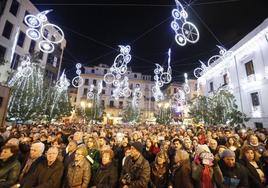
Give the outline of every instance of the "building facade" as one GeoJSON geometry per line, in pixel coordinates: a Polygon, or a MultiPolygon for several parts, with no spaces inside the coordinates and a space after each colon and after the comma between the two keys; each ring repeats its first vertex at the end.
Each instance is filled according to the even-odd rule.
{"type": "Polygon", "coordinates": [[[251,118],[247,125],[251,127],[268,127],[268,102],[266,99],[268,95],[268,18],[266,20],[241,40],[229,50],[232,55],[227,60],[221,59],[216,61],[211,67],[207,67],[207,71],[203,71],[202,75],[198,80],[204,92],[204,95],[209,95],[214,91],[220,88],[230,90],[234,95],[240,111],[241,111],[251,118]]]}
{"type": "MultiPolygon", "coordinates": [[[[155,109],[155,104],[151,90],[154,83],[151,79],[151,75],[144,75],[140,73],[133,72],[129,69],[126,74],[128,77],[129,87],[132,91],[138,84],[141,89],[143,95],[141,99],[139,109],[140,107],[141,113],[143,118],[148,118],[152,117],[155,109]]],[[[109,70],[109,66],[104,64],[100,64],[100,65],[92,67],[84,67],[85,71],[81,76],[84,80],[83,86],[79,87],[77,93],[76,107],[80,107],[82,101],[86,100],[89,89],[92,84],[97,87],[99,83],[103,80],[104,76],[109,70]]],[[[115,88],[111,85],[107,84],[103,81],[103,87],[101,97],[101,104],[105,109],[105,113],[112,117],[118,117],[122,111],[122,109],[126,107],[131,100],[131,97],[127,98],[120,98],[119,100],[115,100],[112,96],[112,90],[115,88]]]]}
{"type": "MultiPolygon", "coordinates": [[[[20,58],[25,55],[40,51],[38,45],[39,41],[35,41],[28,38],[26,34],[27,26],[24,21],[24,17],[29,14],[33,14],[35,15],[39,13],[39,10],[28,0],[2,0],[0,4],[0,61],[5,60],[8,62],[5,64],[0,66],[0,82],[4,83],[7,81],[9,74],[7,73],[17,69],[19,62],[20,58]],[[15,52],[12,58],[12,50],[13,44],[16,40],[15,39],[17,32],[18,34],[18,38],[17,43],[15,48],[15,52]]],[[[43,67],[45,68],[45,76],[49,83],[54,82],[59,76],[62,60],[63,53],[66,46],[66,40],[64,39],[60,44],[54,44],[55,49],[52,53],[48,54],[40,52],[39,57],[43,67]]]]}

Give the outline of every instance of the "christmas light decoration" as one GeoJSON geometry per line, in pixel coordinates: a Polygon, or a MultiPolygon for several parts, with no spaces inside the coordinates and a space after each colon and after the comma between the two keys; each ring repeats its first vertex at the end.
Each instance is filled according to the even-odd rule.
{"type": "Polygon", "coordinates": [[[185,93],[188,94],[190,93],[190,87],[188,83],[188,74],[186,73],[184,73],[185,81],[183,88],[185,93]]]}
{"type": "Polygon", "coordinates": [[[94,85],[92,84],[91,84],[89,90],[89,92],[87,94],[87,99],[93,99],[94,97],[94,92],[93,94],[94,89],[94,85]]]}
{"type": "Polygon", "coordinates": [[[187,42],[194,43],[196,43],[199,39],[199,32],[196,26],[192,23],[188,21],[187,22],[188,14],[181,3],[177,0],[175,0],[175,2],[177,6],[177,8],[172,10],[172,15],[174,19],[171,23],[171,27],[175,32],[176,33],[175,38],[175,40],[179,46],[185,46],[187,42]]]}
{"type": "Polygon", "coordinates": [[[84,83],[84,79],[80,76],[81,74],[81,70],[80,70],[82,66],[80,63],[77,63],[76,66],[76,70],[77,68],[76,73],[78,76],[74,77],[72,80],[72,85],[77,88],[82,86],[84,83]]]}
{"type": "Polygon", "coordinates": [[[131,60],[131,55],[129,54],[131,49],[131,48],[128,44],[127,46],[119,45],[120,50],[120,54],[116,56],[116,57],[112,66],[109,71],[104,76],[104,82],[108,84],[113,84],[114,87],[115,85],[115,89],[113,91],[113,95],[112,95],[117,101],[119,98],[120,97],[128,97],[131,95],[131,91],[129,88],[128,79],[127,75],[126,77],[125,75],[127,71],[127,65],[131,60]]]}
{"type": "Polygon", "coordinates": [[[24,20],[26,24],[29,28],[26,31],[26,35],[31,39],[36,41],[40,39],[42,40],[38,43],[38,45],[40,50],[45,53],[52,53],[54,50],[54,44],[57,44],[62,42],[64,38],[64,34],[61,28],[58,26],[54,24],[48,23],[46,22],[48,21],[46,15],[53,10],[47,10],[34,15],[30,14],[25,16],[24,20]]]}
{"type": "Polygon", "coordinates": [[[140,87],[141,86],[137,86],[134,90],[133,94],[132,103],[133,108],[135,109],[139,108],[141,97],[142,99],[142,93],[140,87]]]}

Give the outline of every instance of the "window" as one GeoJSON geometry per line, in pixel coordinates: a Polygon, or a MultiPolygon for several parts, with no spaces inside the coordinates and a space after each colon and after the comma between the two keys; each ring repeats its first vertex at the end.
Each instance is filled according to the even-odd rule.
{"type": "Polygon", "coordinates": [[[106,82],[102,82],[103,87],[106,87],[106,82]]]}
{"type": "Polygon", "coordinates": [[[213,81],[212,83],[211,81],[209,85],[210,87],[210,92],[214,91],[213,81]]]}
{"type": "Polygon", "coordinates": [[[250,61],[245,64],[246,72],[247,76],[249,76],[255,73],[252,59],[251,61],[250,61]]]}
{"type": "Polygon", "coordinates": [[[174,91],[172,92],[176,93],[177,92],[177,88],[174,88],[174,91]]]}
{"type": "Polygon", "coordinates": [[[31,40],[29,49],[29,53],[34,53],[35,45],[36,47],[36,42],[33,40],[31,40]]]}
{"type": "Polygon", "coordinates": [[[83,95],[87,95],[88,91],[88,89],[86,88],[84,88],[83,95]]]}
{"type": "Polygon", "coordinates": [[[261,105],[260,104],[259,100],[259,96],[258,92],[253,92],[255,93],[251,93],[251,98],[253,107],[261,105]]]}
{"type": "Polygon", "coordinates": [[[2,36],[3,36],[8,39],[10,39],[11,33],[12,33],[13,25],[13,24],[8,21],[6,21],[2,34],[2,36]]]}
{"type": "Polygon", "coordinates": [[[39,51],[38,58],[42,60],[43,58],[43,52],[41,51],[39,51]]]}
{"type": "Polygon", "coordinates": [[[105,101],[103,99],[101,102],[101,106],[104,107],[105,105],[105,101]]]}
{"type": "Polygon", "coordinates": [[[25,38],[25,33],[21,31],[20,31],[17,44],[18,46],[23,47],[24,42],[25,38]]]}
{"type": "Polygon", "coordinates": [[[104,69],[104,74],[108,73],[107,72],[107,69],[104,69]]]}
{"type": "Polygon", "coordinates": [[[134,78],[137,78],[137,76],[138,75],[134,74],[134,78]]]}
{"type": "Polygon", "coordinates": [[[94,79],[93,81],[93,85],[96,86],[97,84],[97,80],[94,79]]]}
{"type": "Polygon", "coordinates": [[[255,127],[258,129],[263,129],[263,123],[259,122],[255,122],[255,127]]]}
{"type": "MultiPolygon", "coordinates": [[[[26,9],[24,16],[25,19],[26,16],[30,14],[26,9]]],[[[27,24],[26,24],[24,18],[23,21],[24,25],[26,25],[28,27],[27,24]]]]}
{"type": "Polygon", "coordinates": [[[16,53],[14,53],[13,58],[11,63],[11,67],[9,68],[13,69],[17,69],[19,63],[20,57],[21,56],[16,53]]]}
{"type": "Polygon", "coordinates": [[[110,105],[108,106],[113,107],[114,107],[114,101],[110,101],[110,105]]]}
{"type": "Polygon", "coordinates": [[[119,101],[119,108],[121,108],[122,110],[123,106],[123,101],[119,101]]]}
{"type": "Polygon", "coordinates": [[[89,80],[87,79],[85,79],[85,81],[84,85],[89,85],[89,80]]]}
{"type": "Polygon", "coordinates": [[[17,0],[13,0],[9,11],[11,12],[9,13],[11,13],[15,16],[16,16],[20,5],[17,0]]]}
{"type": "Polygon", "coordinates": [[[0,60],[3,60],[5,58],[6,48],[0,45],[0,60]]]}
{"type": "Polygon", "coordinates": [[[228,75],[226,74],[224,74],[223,77],[224,84],[222,85],[228,85],[228,75]]]}
{"type": "Polygon", "coordinates": [[[133,84],[130,84],[130,89],[133,89],[133,84]]]}
{"type": "Polygon", "coordinates": [[[105,90],[103,88],[102,93],[103,94],[105,94],[105,90]]]}
{"type": "Polygon", "coordinates": [[[95,73],[95,70],[93,69],[92,68],[91,73],[95,73]]]}
{"type": "Polygon", "coordinates": [[[3,97],[0,97],[0,109],[2,107],[3,99],[3,97]]]}

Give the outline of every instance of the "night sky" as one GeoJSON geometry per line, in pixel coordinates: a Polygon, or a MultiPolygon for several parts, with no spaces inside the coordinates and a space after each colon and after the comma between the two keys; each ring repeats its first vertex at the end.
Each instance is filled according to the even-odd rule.
{"type": "Polygon", "coordinates": [[[174,40],[174,33],[169,24],[173,19],[171,15],[171,10],[176,7],[174,0],[105,0],[39,0],[31,0],[40,11],[48,9],[55,10],[47,15],[50,22],[58,25],[63,29],[67,42],[67,46],[64,53],[63,66],[69,78],[75,75],[75,64],[79,62],[86,66],[93,66],[102,63],[112,65],[114,59],[118,53],[118,49],[117,45],[121,44],[125,45],[130,44],[132,49],[131,52],[133,59],[129,64],[133,71],[138,71],[147,74],[153,74],[154,63],[158,63],[162,65],[167,65],[167,51],[170,47],[172,51],[171,64],[173,71],[173,80],[182,80],[184,72],[188,72],[192,77],[192,72],[195,67],[199,66],[199,59],[205,62],[213,55],[218,54],[218,49],[215,45],[221,45],[228,49],[236,43],[268,17],[267,4],[268,0],[180,0],[187,7],[187,11],[189,15],[188,21],[192,22],[198,27],[200,34],[200,39],[198,43],[194,44],[187,43],[184,47],[178,46],[174,40]]]}

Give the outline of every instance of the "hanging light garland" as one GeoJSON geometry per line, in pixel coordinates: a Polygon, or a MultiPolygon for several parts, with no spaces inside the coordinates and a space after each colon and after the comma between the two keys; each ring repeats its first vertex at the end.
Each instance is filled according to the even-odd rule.
{"type": "Polygon", "coordinates": [[[54,24],[48,23],[48,18],[45,16],[53,10],[47,10],[34,15],[30,14],[25,16],[24,20],[26,24],[29,28],[26,31],[26,35],[31,39],[35,41],[40,40],[38,43],[39,48],[42,52],[47,53],[52,53],[54,50],[54,44],[57,44],[62,42],[64,38],[64,34],[61,28],[58,26],[54,24]]]}
{"type": "Polygon", "coordinates": [[[80,70],[82,66],[80,63],[77,63],[76,66],[76,72],[77,76],[72,79],[72,85],[77,88],[82,86],[84,83],[84,79],[80,76],[81,74],[81,70],[80,70]]]}
{"type": "Polygon", "coordinates": [[[177,8],[172,10],[172,15],[174,19],[171,23],[171,27],[175,32],[175,40],[179,46],[184,46],[188,43],[186,42],[192,43],[196,43],[199,39],[199,32],[196,26],[192,23],[188,21],[187,22],[188,14],[181,3],[177,0],[175,0],[175,1],[177,8]]]}

